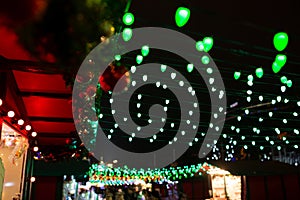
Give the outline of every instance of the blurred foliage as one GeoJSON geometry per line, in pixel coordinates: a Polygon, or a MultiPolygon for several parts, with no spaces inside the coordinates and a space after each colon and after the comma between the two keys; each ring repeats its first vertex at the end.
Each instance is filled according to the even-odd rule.
{"type": "Polygon", "coordinates": [[[68,73],[76,73],[78,68],[85,57],[91,49],[101,42],[100,38],[103,36],[108,37],[112,35],[117,30],[119,30],[122,24],[122,18],[126,5],[126,0],[108,1],[110,0],[49,0],[46,8],[42,15],[37,19],[29,21],[25,26],[18,28],[18,33],[20,37],[20,41],[24,46],[28,50],[38,59],[49,62],[55,62],[59,65],[72,70],[68,73]]]}

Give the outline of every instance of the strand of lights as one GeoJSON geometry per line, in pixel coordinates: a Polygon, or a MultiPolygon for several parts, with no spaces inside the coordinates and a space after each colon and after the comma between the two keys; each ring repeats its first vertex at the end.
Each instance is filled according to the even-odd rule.
{"type": "Polygon", "coordinates": [[[145,170],[146,169],[140,169],[138,170],[134,168],[130,170],[126,165],[122,168],[119,167],[117,168],[108,167],[103,165],[93,164],[90,168],[88,174],[90,178],[90,182],[94,183],[98,182],[100,183],[104,183],[108,181],[125,181],[130,182],[136,180],[143,180],[146,182],[172,181],[173,181],[185,178],[189,178],[195,176],[196,174],[201,175],[209,170],[211,166],[207,162],[202,164],[188,166],[164,168],[160,169],[152,169],[154,170],[149,169],[145,170]]]}

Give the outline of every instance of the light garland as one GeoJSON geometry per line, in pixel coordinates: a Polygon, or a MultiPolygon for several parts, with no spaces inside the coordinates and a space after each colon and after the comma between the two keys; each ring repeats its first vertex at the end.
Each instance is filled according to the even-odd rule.
{"type": "Polygon", "coordinates": [[[116,168],[108,167],[104,165],[93,164],[90,168],[88,173],[89,177],[89,181],[92,183],[96,183],[107,184],[105,183],[114,184],[129,184],[133,183],[138,180],[142,180],[146,182],[164,182],[180,180],[181,179],[194,177],[196,174],[201,175],[208,172],[211,167],[211,165],[207,163],[202,163],[204,164],[200,164],[180,167],[181,166],[167,168],[157,169],[146,169],[148,170],[142,169],[137,170],[136,168],[130,169],[126,166],[122,168],[120,167],[116,168]]]}

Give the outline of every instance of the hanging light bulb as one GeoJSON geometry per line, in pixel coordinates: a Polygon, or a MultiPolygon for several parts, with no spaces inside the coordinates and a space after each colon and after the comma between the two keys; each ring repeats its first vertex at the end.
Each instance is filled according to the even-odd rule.
{"type": "Polygon", "coordinates": [[[15,115],[14,111],[9,111],[7,114],[7,116],[11,118],[15,116],[15,115]]]}
{"type": "Polygon", "coordinates": [[[280,54],[278,54],[275,59],[275,61],[280,69],[281,68],[285,65],[287,59],[286,55],[280,54]]]}
{"type": "Polygon", "coordinates": [[[123,23],[126,25],[132,25],[134,22],[134,15],[131,13],[125,13],[123,16],[123,23]]]}
{"type": "Polygon", "coordinates": [[[234,75],[234,79],[237,80],[240,78],[241,74],[241,72],[235,72],[234,75]]]}
{"type": "Polygon", "coordinates": [[[31,135],[32,137],[36,137],[37,135],[37,133],[36,132],[32,132],[31,135]]]}
{"type": "Polygon", "coordinates": [[[262,68],[257,68],[256,71],[256,75],[258,78],[262,78],[262,77],[264,73],[262,68]]]}
{"type": "Polygon", "coordinates": [[[183,27],[188,21],[190,17],[190,10],[187,8],[183,7],[179,7],[176,12],[175,15],[175,21],[177,26],[179,27],[183,27]]]}
{"type": "Polygon", "coordinates": [[[194,67],[194,65],[192,64],[188,64],[187,66],[187,70],[189,73],[193,71],[194,67]]]}
{"type": "Polygon", "coordinates": [[[273,62],[272,67],[272,69],[274,73],[278,73],[281,69],[281,67],[275,62],[273,62]]]}
{"type": "Polygon", "coordinates": [[[141,50],[141,54],[144,56],[147,56],[149,53],[150,49],[148,45],[144,45],[141,50]]]}
{"type": "Polygon", "coordinates": [[[273,40],[274,48],[275,46],[276,50],[281,51],[285,49],[288,43],[288,35],[284,32],[280,32],[276,34],[275,33],[273,40]]]}
{"type": "Polygon", "coordinates": [[[23,119],[19,119],[18,121],[18,125],[22,126],[24,124],[24,120],[23,119]]]}
{"type": "Polygon", "coordinates": [[[211,37],[205,37],[203,40],[204,50],[205,52],[209,52],[213,46],[213,38],[211,37]]]}
{"type": "Polygon", "coordinates": [[[132,29],[130,28],[124,28],[123,32],[122,33],[123,40],[126,42],[130,40],[132,37],[132,29]]]}

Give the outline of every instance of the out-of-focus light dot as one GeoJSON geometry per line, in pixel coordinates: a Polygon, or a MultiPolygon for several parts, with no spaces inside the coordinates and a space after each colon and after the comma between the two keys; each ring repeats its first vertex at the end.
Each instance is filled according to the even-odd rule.
{"type": "Polygon", "coordinates": [[[238,116],[237,119],[239,121],[241,121],[241,116],[238,116]]]}
{"type": "Polygon", "coordinates": [[[276,102],[276,100],[272,100],[271,103],[274,105],[276,102]]]}
{"type": "Polygon", "coordinates": [[[274,141],[270,141],[270,144],[273,145],[274,145],[274,141]]]}
{"type": "Polygon", "coordinates": [[[136,85],[136,81],[133,80],[131,83],[132,86],[134,87],[136,85]]]}
{"type": "Polygon", "coordinates": [[[260,150],[263,150],[265,148],[262,146],[260,146],[260,150]]]}
{"type": "Polygon", "coordinates": [[[240,132],[240,128],[236,128],[236,132],[239,133],[240,132]]]}
{"type": "Polygon", "coordinates": [[[175,143],[177,141],[177,137],[174,137],[173,141],[174,140],[175,143]]]}
{"type": "Polygon", "coordinates": [[[237,143],[237,141],[233,141],[233,145],[236,145],[237,143]]]}
{"type": "Polygon", "coordinates": [[[247,90],[247,94],[250,95],[252,94],[252,90],[247,90]]]}
{"type": "Polygon", "coordinates": [[[146,82],[147,80],[147,75],[143,75],[143,81],[146,82]]]}
{"type": "Polygon", "coordinates": [[[244,145],[244,149],[248,149],[248,146],[246,145],[244,145]]]}
{"type": "Polygon", "coordinates": [[[156,82],[156,87],[160,87],[160,82],[158,82],[160,81],[156,82]]]}
{"type": "Polygon", "coordinates": [[[192,146],[194,144],[191,142],[189,142],[189,146],[192,146]]]}
{"type": "Polygon", "coordinates": [[[15,116],[15,115],[14,111],[9,111],[7,114],[7,116],[11,118],[15,116]]]}
{"type": "Polygon", "coordinates": [[[142,97],[142,95],[141,94],[137,94],[139,95],[137,96],[140,101],[142,97]]]}
{"type": "Polygon", "coordinates": [[[2,99],[1,98],[0,101],[0,107],[3,103],[2,99]]]}
{"type": "Polygon", "coordinates": [[[247,115],[249,114],[249,110],[247,108],[245,111],[246,116],[247,115]]]}
{"type": "Polygon", "coordinates": [[[249,81],[247,82],[248,86],[253,86],[253,82],[251,81],[249,81]]]}
{"type": "Polygon", "coordinates": [[[129,142],[132,142],[132,137],[129,137],[128,141],[129,139],[129,142]]]}
{"type": "Polygon", "coordinates": [[[288,103],[289,101],[289,100],[285,98],[284,101],[284,103],[288,103]]]}
{"type": "Polygon", "coordinates": [[[198,142],[198,138],[193,139],[196,141],[194,142],[198,142]]]}
{"type": "Polygon", "coordinates": [[[37,152],[39,149],[36,145],[33,149],[34,152],[37,152]]]}
{"type": "Polygon", "coordinates": [[[298,135],[299,134],[299,130],[298,129],[294,129],[294,133],[298,135]]]}
{"type": "Polygon", "coordinates": [[[223,138],[227,138],[227,134],[223,134],[223,138]]]}
{"type": "Polygon", "coordinates": [[[35,182],[36,180],[36,178],[35,177],[31,177],[30,180],[30,182],[35,182]]]}
{"type": "Polygon", "coordinates": [[[281,149],[281,146],[277,146],[278,151],[282,150],[281,149]]]}
{"type": "Polygon", "coordinates": [[[286,144],[289,144],[289,142],[290,141],[286,140],[286,144]]]}
{"type": "Polygon", "coordinates": [[[31,130],[31,126],[30,125],[26,125],[25,130],[30,131],[31,130]]]}
{"type": "Polygon", "coordinates": [[[281,96],[277,96],[277,101],[280,102],[281,102],[281,98],[282,100],[281,96]]]}
{"type": "Polygon", "coordinates": [[[285,92],[286,90],[286,86],[281,86],[281,92],[285,92]]]}
{"type": "Polygon", "coordinates": [[[272,117],[273,116],[273,112],[269,112],[269,117],[272,117]]]}
{"type": "Polygon", "coordinates": [[[106,136],[109,138],[107,139],[111,139],[111,135],[106,136]]]}
{"type": "Polygon", "coordinates": [[[182,86],[180,87],[184,86],[184,82],[183,81],[179,81],[179,86],[182,86]]]}
{"type": "Polygon", "coordinates": [[[181,135],[185,135],[185,131],[181,131],[181,135]]]}
{"type": "Polygon", "coordinates": [[[210,60],[210,58],[208,56],[204,55],[201,59],[202,63],[206,65],[207,64],[209,64],[210,60]]]}
{"type": "Polygon", "coordinates": [[[213,69],[211,68],[207,68],[207,70],[206,70],[208,74],[212,74],[213,73],[213,69]]]}
{"type": "Polygon", "coordinates": [[[32,132],[31,135],[32,137],[36,137],[37,136],[37,132],[32,132]]]}
{"type": "Polygon", "coordinates": [[[134,21],[134,15],[131,13],[126,13],[123,15],[123,19],[122,20],[125,25],[132,25],[134,21]]]}
{"type": "Polygon", "coordinates": [[[259,96],[259,101],[263,101],[263,96],[259,96]]]}
{"type": "Polygon", "coordinates": [[[299,148],[298,145],[294,145],[294,148],[298,149],[299,148]]]}
{"type": "Polygon", "coordinates": [[[23,119],[19,119],[18,121],[18,125],[20,125],[20,126],[24,124],[24,120],[23,119]]]}
{"type": "Polygon", "coordinates": [[[276,133],[279,134],[280,134],[280,129],[279,128],[275,128],[276,133]]]}
{"type": "Polygon", "coordinates": [[[241,136],[241,139],[244,140],[245,140],[245,136],[241,136]]]}
{"type": "Polygon", "coordinates": [[[234,130],[235,128],[235,126],[231,126],[231,130],[234,130]]]}
{"type": "Polygon", "coordinates": [[[153,143],[153,139],[151,137],[150,142],[151,143],[153,143]]]}
{"type": "Polygon", "coordinates": [[[258,134],[260,134],[260,129],[257,129],[256,132],[258,134]]]}
{"type": "Polygon", "coordinates": [[[265,137],[266,141],[269,141],[269,137],[267,136],[265,137]]]}
{"type": "Polygon", "coordinates": [[[300,101],[299,102],[298,100],[297,105],[300,106],[300,101]]]}
{"type": "Polygon", "coordinates": [[[131,136],[134,137],[135,137],[135,133],[132,133],[131,136]]]}
{"type": "Polygon", "coordinates": [[[255,141],[252,141],[252,145],[254,146],[255,145],[255,141]]]}
{"type": "Polygon", "coordinates": [[[247,102],[251,102],[251,97],[249,95],[247,98],[247,102]]]}
{"type": "Polygon", "coordinates": [[[131,72],[134,73],[135,73],[136,70],[136,66],[131,66],[131,72]]]}
{"type": "Polygon", "coordinates": [[[283,119],[283,123],[286,124],[287,123],[287,119],[283,119]]]}
{"type": "Polygon", "coordinates": [[[263,120],[264,119],[260,117],[259,120],[259,122],[262,122],[263,120]]]}
{"type": "Polygon", "coordinates": [[[253,81],[253,77],[254,79],[253,75],[248,75],[247,79],[248,77],[248,81],[253,81]]]}

